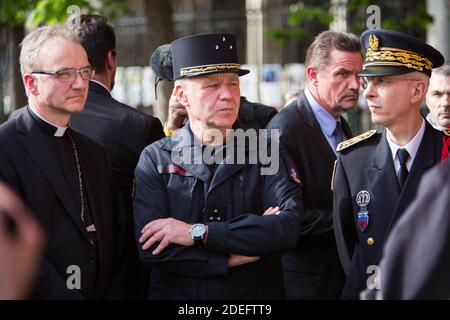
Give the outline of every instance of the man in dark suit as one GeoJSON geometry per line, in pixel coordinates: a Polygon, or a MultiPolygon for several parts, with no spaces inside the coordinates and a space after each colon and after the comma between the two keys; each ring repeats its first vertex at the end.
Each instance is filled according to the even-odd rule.
{"type": "Polygon", "coordinates": [[[339,299],[345,278],[337,253],[333,230],[331,181],[334,163],[336,159],[336,146],[344,139],[351,137],[351,131],[341,113],[355,107],[358,100],[359,80],[357,76],[362,68],[361,46],[357,37],[351,34],[327,31],[318,35],[308,50],[306,59],[307,87],[300,94],[297,101],[293,102],[272,119],[267,128],[280,130],[280,142],[285,146],[297,169],[304,188],[303,198],[305,209],[301,233],[296,247],[283,258],[284,280],[288,299],[339,299]]]}
{"type": "Polygon", "coordinates": [[[450,299],[450,255],[450,217],[449,213],[450,201],[450,163],[448,159],[442,166],[436,166],[425,175],[420,184],[415,200],[408,208],[393,229],[386,243],[380,265],[381,290],[383,299],[450,299]]]}
{"type": "Polygon", "coordinates": [[[21,196],[41,224],[48,239],[34,289],[33,298],[44,299],[121,298],[124,292],[123,281],[123,267],[124,223],[115,201],[115,193],[108,159],[102,147],[94,141],[69,127],[71,113],[82,111],[86,100],[89,80],[94,73],[79,38],[68,29],[60,26],[40,27],[27,35],[23,42],[20,58],[21,68],[29,105],[15,118],[0,126],[0,178],[13,187],[21,196]]]}
{"type": "Polygon", "coordinates": [[[363,78],[364,96],[367,100],[373,122],[386,127],[381,134],[374,130],[338,145],[339,154],[334,182],[334,221],[336,238],[340,259],[347,274],[347,278],[343,293],[343,298],[358,299],[361,290],[376,288],[379,284],[376,280],[383,245],[392,227],[415,197],[421,177],[428,169],[441,160],[443,146],[442,133],[432,128],[423,118],[420,113],[420,106],[426,93],[432,68],[441,66],[445,60],[437,50],[417,39],[402,33],[383,29],[366,30],[361,36],[361,41],[366,51],[364,69],[360,74],[363,78]]]}
{"type": "Polygon", "coordinates": [[[103,145],[112,163],[114,181],[119,188],[127,217],[128,233],[128,246],[127,250],[129,269],[128,281],[129,285],[129,298],[146,298],[148,276],[139,262],[137,255],[136,242],[134,238],[133,223],[132,199],[134,170],[137,164],[141,151],[148,145],[164,136],[162,125],[158,119],[138,111],[131,107],[121,103],[111,97],[110,91],[113,87],[116,68],[115,35],[113,29],[104,17],[96,15],[81,15],[80,36],[82,43],[88,54],[89,61],[96,70],[95,77],[89,81],[89,92],[86,105],[83,111],[72,116],[71,126],[87,135],[103,145]]]}

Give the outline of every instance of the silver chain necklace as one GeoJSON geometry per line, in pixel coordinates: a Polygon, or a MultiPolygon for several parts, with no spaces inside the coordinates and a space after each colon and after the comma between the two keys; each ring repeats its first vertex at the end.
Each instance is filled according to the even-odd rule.
{"type": "Polygon", "coordinates": [[[77,167],[79,186],[81,205],[81,212],[80,216],[83,223],[85,223],[84,218],[85,210],[84,201],[83,184],[81,170],[78,154],[76,145],[69,131],[67,131],[68,136],[71,140],[77,167]]]}

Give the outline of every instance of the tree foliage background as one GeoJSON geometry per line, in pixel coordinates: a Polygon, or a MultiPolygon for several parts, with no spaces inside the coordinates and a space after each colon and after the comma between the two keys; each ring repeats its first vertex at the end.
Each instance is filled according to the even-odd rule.
{"type": "MultiPolygon", "coordinates": [[[[111,19],[130,13],[128,0],[104,0],[100,1],[78,0],[38,0],[34,1],[26,0],[0,0],[0,97],[5,97],[5,91],[9,91],[8,98],[8,104],[11,104],[13,110],[26,104],[26,99],[21,81],[18,64],[19,50],[19,45],[24,37],[26,28],[32,28],[44,24],[48,24],[65,23],[69,16],[67,8],[73,5],[80,7],[81,13],[96,13],[104,15],[111,19]]],[[[7,114],[3,114],[0,109],[0,123],[6,119],[7,114]]],[[[5,101],[0,101],[0,105],[3,105],[5,101]]]]}
{"type": "Polygon", "coordinates": [[[97,1],[98,5],[94,6],[92,1],[84,0],[39,0],[35,1],[23,0],[2,0],[0,3],[0,23],[13,27],[19,26],[25,24],[28,29],[43,23],[50,24],[61,23],[66,21],[68,16],[67,12],[67,8],[72,5],[82,8],[82,13],[97,13],[108,16],[111,20],[121,14],[128,13],[128,0],[107,0],[97,1]]]}
{"type": "MultiPolygon", "coordinates": [[[[426,30],[429,24],[433,22],[433,17],[428,14],[426,10],[426,0],[409,1],[369,0],[348,0],[346,4],[347,10],[347,19],[348,31],[357,34],[362,33],[366,28],[366,21],[368,17],[366,10],[370,5],[376,5],[380,7],[381,11],[381,27],[383,28],[402,31],[420,38],[424,38],[426,30]]],[[[286,26],[282,28],[269,28],[267,35],[282,45],[293,39],[299,39],[310,44],[313,40],[313,36],[317,34],[311,27],[318,24],[326,28],[333,21],[333,17],[330,12],[331,5],[331,1],[316,1],[313,3],[305,1],[301,1],[290,6],[286,26]]]]}

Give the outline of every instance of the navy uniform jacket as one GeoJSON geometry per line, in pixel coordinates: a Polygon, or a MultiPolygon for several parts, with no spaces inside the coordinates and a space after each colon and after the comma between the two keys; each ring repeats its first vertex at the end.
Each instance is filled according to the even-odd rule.
{"type": "MultiPolygon", "coordinates": [[[[206,164],[188,164],[184,161],[176,166],[170,154],[178,162],[184,155],[193,151],[192,133],[188,123],[171,138],[165,138],[147,147],[142,154],[135,172],[136,182],[136,194],[134,202],[135,227],[136,235],[140,235],[143,227],[148,223],[156,219],[172,217],[190,223],[203,223],[209,225],[208,238],[206,247],[185,247],[172,244],[155,257],[152,253],[153,247],[144,252],[138,243],[141,260],[147,265],[152,266],[152,277],[150,291],[150,298],[155,299],[275,299],[284,298],[282,275],[281,256],[286,250],[294,245],[298,235],[301,205],[301,188],[294,171],[288,172],[285,163],[284,151],[280,150],[280,166],[275,175],[260,175],[261,164],[219,164],[213,175],[206,164]],[[232,253],[250,256],[262,256],[259,261],[238,267],[228,268],[228,258],[232,253]],[[280,206],[282,210],[279,215],[261,216],[266,208],[280,206]]],[[[245,146],[236,147],[235,152],[249,152],[248,140],[245,146]]]]}
{"type": "MultiPolygon", "coordinates": [[[[334,237],[332,215],[333,195],[331,189],[331,183],[334,163],[337,157],[325,137],[305,96],[303,90],[296,101],[284,108],[269,124],[267,129],[280,129],[280,140],[293,161],[303,185],[303,204],[305,208],[301,226],[300,235],[296,247],[283,258],[286,294],[288,299],[338,299],[341,294],[345,278],[338,256],[334,237]]],[[[346,121],[341,117],[342,128],[347,137],[351,138],[351,132],[346,121]]]]}
{"type": "Polygon", "coordinates": [[[382,260],[380,265],[381,271],[381,291],[384,299],[450,299],[450,217],[449,213],[450,203],[450,159],[441,165],[436,166],[425,175],[420,184],[416,199],[405,212],[392,231],[385,246],[382,260]]]}
{"type": "Polygon", "coordinates": [[[343,292],[343,298],[358,299],[360,291],[367,289],[367,282],[373,271],[367,274],[367,268],[372,265],[379,265],[383,246],[390,231],[395,223],[415,198],[419,183],[422,176],[429,168],[440,161],[442,150],[442,133],[434,129],[426,122],[425,132],[402,192],[399,186],[392,158],[392,154],[386,139],[386,132],[374,134],[366,139],[339,152],[334,183],[334,204],[333,211],[335,232],[339,255],[345,271],[347,278],[343,292]],[[368,191],[371,200],[365,208],[358,206],[356,196],[362,191],[368,191]],[[363,231],[357,225],[359,212],[368,211],[368,227],[363,231]]]}
{"type": "Polygon", "coordinates": [[[75,130],[69,129],[77,146],[87,201],[96,228],[97,248],[91,245],[85,228],[80,217],[80,207],[77,203],[78,195],[74,195],[67,180],[60,159],[54,156],[42,130],[32,116],[28,108],[24,108],[16,118],[8,121],[0,126],[0,178],[16,190],[44,229],[47,245],[43,254],[43,259],[37,276],[32,298],[43,299],[123,298],[125,293],[123,261],[125,236],[123,212],[118,210],[115,189],[112,182],[110,166],[104,150],[99,144],[75,130]],[[79,266],[81,273],[81,290],[67,288],[66,279],[75,273],[67,269],[72,265],[79,266]]]}

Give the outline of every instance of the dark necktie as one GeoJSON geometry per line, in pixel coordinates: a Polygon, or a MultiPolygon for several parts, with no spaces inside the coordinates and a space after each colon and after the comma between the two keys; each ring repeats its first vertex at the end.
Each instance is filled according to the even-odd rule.
{"type": "Polygon", "coordinates": [[[340,121],[336,121],[336,125],[335,130],[334,129],[333,135],[335,139],[336,147],[342,142],[345,140],[345,136],[342,130],[341,123],[340,121]]]}
{"type": "Polygon", "coordinates": [[[404,185],[408,176],[408,170],[406,164],[410,156],[407,150],[403,148],[399,148],[397,152],[398,160],[399,158],[400,167],[397,173],[397,175],[400,187],[402,188],[404,185]]]}

